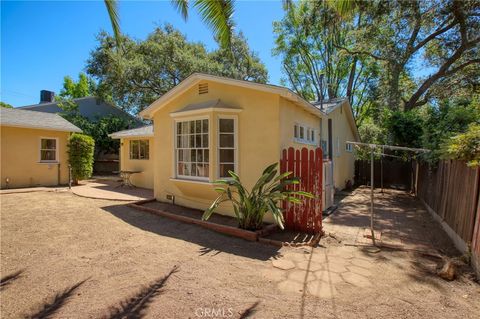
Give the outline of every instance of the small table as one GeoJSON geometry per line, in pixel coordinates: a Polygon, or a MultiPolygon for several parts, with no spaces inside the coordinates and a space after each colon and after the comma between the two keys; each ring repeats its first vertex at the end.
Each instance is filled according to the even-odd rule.
{"type": "Polygon", "coordinates": [[[121,187],[125,186],[130,187],[136,187],[131,183],[130,179],[131,175],[139,173],[142,173],[142,171],[134,171],[126,170],[123,170],[119,171],[120,176],[122,179],[122,180],[121,184],[116,187],[121,187]]]}

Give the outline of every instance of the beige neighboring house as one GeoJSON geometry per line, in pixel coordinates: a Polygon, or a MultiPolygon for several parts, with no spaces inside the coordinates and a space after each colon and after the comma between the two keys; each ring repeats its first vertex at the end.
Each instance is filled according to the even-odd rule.
{"type": "MultiPolygon", "coordinates": [[[[212,185],[215,180],[229,177],[228,170],[234,170],[248,189],[252,187],[266,166],[279,161],[283,149],[291,147],[313,149],[323,147],[329,181],[323,183],[331,188],[323,194],[333,197],[334,188],[344,189],[347,181],[354,181],[354,154],[346,141],[360,141],[350,104],[346,98],[316,103],[308,102],[287,88],[197,73],[187,78],[140,113],[141,117],[153,121],[153,126],[118,132],[110,135],[121,140],[121,170],[143,171],[131,177],[134,185],[154,189],[155,198],[160,201],[173,201],[177,204],[200,209],[208,208],[217,195],[212,185]]],[[[220,208],[219,213],[232,214],[230,204],[220,208]]],[[[330,199],[326,199],[324,207],[328,207],[330,199]]]]}
{"type": "Polygon", "coordinates": [[[67,142],[70,135],[74,132],[82,132],[78,127],[56,114],[14,109],[1,107],[0,112],[0,135],[1,145],[0,150],[1,164],[0,168],[1,188],[12,188],[42,186],[51,186],[63,184],[68,184],[68,165],[67,142]]]}
{"type": "Polygon", "coordinates": [[[154,184],[154,162],[153,158],[154,154],[153,131],[153,124],[139,128],[116,132],[108,136],[114,139],[121,139],[119,152],[120,164],[120,170],[127,171],[136,171],[141,172],[132,175],[130,179],[133,185],[135,185],[153,190],[154,184]]]}

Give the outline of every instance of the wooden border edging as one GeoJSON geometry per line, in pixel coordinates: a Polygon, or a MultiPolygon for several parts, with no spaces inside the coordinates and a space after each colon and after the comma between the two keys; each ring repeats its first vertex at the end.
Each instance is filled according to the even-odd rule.
{"type": "Polygon", "coordinates": [[[263,237],[269,235],[278,230],[278,226],[275,224],[266,225],[263,229],[256,231],[251,231],[242,229],[235,227],[209,222],[186,216],[176,214],[148,207],[141,206],[143,204],[156,201],[156,198],[142,200],[126,204],[126,206],[149,213],[181,222],[192,224],[224,234],[244,239],[250,241],[255,241],[279,247],[288,246],[292,247],[307,246],[317,246],[323,233],[315,235],[310,241],[303,243],[291,243],[265,238],[263,237]]]}
{"type": "Polygon", "coordinates": [[[169,218],[178,221],[193,224],[212,230],[225,234],[233,236],[238,237],[251,241],[258,241],[259,232],[255,232],[241,229],[236,227],[222,225],[185,216],[175,214],[139,205],[136,202],[134,203],[127,204],[127,206],[163,217],[169,218]]]}

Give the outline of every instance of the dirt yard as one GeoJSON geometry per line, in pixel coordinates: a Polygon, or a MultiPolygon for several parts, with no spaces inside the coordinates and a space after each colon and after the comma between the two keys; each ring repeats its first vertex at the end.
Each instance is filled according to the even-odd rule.
{"type": "MultiPolygon", "coordinates": [[[[477,318],[480,311],[480,286],[464,276],[452,282],[443,281],[433,273],[436,263],[411,253],[384,250],[374,255],[354,246],[346,246],[331,238],[322,241],[318,248],[278,248],[224,236],[196,226],[183,224],[134,210],[116,202],[78,197],[68,192],[50,193],[32,193],[1,195],[1,318],[33,317],[74,318],[247,318],[477,318]]],[[[345,216],[335,225],[335,218],[325,222],[326,231],[333,230],[344,236],[357,236],[359,230],[342,232],[339,223],[348,224],[348,212],[354,210],[368,210],[364,199],[347,196],[335,216],[345,216]]],[[[419,203],[391,197],[382,198],[397,214],[406,214],[409,221],[419,203]]]]}

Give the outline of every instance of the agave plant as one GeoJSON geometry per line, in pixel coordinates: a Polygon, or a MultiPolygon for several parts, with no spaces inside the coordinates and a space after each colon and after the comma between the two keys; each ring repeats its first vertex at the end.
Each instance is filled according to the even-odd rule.
{"type": "Polygon", "coordinates": [[[243,186],[238,175],[231,171],[229,173],[232,178],[227,180],[219,180],[214,183],[216,185],[215,190],[220,194],[202,216],[202,220],[208,220],[220,204],[224,202],[231,202],[240,228],[251,230],[256,230],[262,228],[263,220],[266,213],[271,212],[275,222],[281,229],[284,229],[284,219],[279,203],[284,200],[297,204],[302,202],[301,198],[314,198],[313,194],[302,191],[285,190],[287,185],[299,184],[299,178],[287,178],[293,173],[287,172],[277,176],[277,163],[270,165],[263,171],[262,175],[250,191],[243,186]]]}

